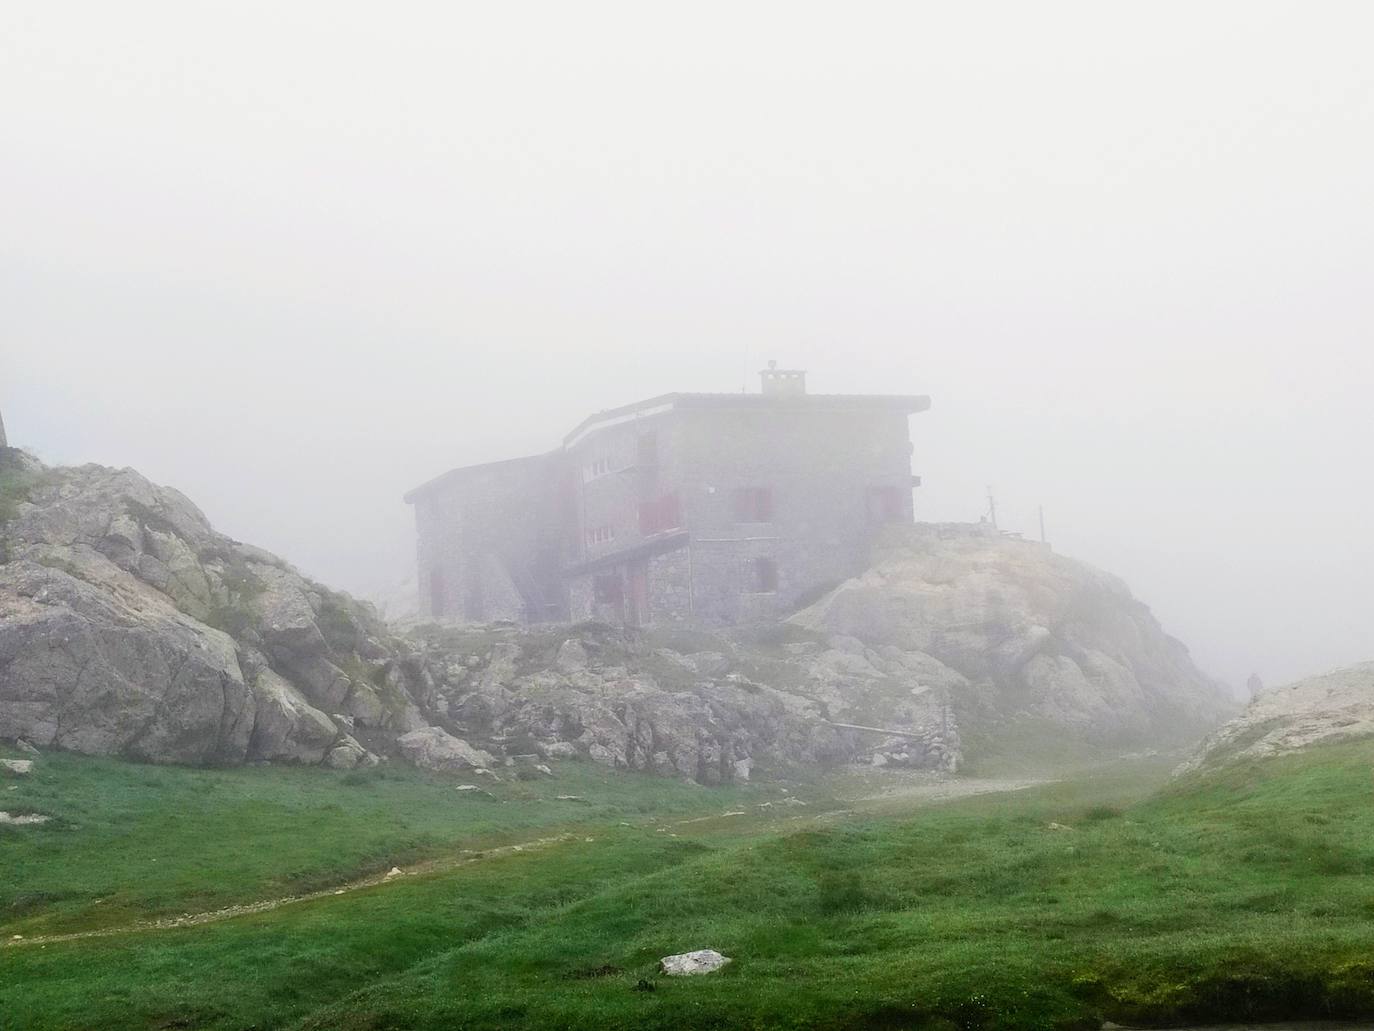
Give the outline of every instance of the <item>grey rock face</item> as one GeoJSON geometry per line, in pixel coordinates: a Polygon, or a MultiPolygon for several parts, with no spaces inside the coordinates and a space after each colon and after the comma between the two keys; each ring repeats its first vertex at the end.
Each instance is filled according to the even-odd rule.
{"type": "Polygon", "coordinates": [[[438,771],[455,771],[485,768],[496,763],[491,755],[448,733],[442,727],[430,726],[409,732],[399,737],[397,741],[403,755],[414,764],[423,768],[438,771]]]}
{"type": "Polygon", "coordinates": [[[198,763],[241,760],[253,725],[254,701],[237,664],[234,644],[225,634],[195,622],[134,584],[119,594],[80,580],[63,570],[20,559],[0,566],[0,737],[95,754],[121,754],[162,761],[198,763]]]}
{"type": "Polygon", "coordinates": [[[1184,645],[1165,634],[1151,614],[1116,577],[1058,555],[1042,545],[1004,537],[989,528],[959,524],[922,524],[893,528],[877,552],[871,569],[792,618],[792,623],[829,636],[837,656],[823,655],[816,661],[850,677],[865,675],[864,664],[905,666],[919,683],[947,697],[954,712],[964,721],[989,721],[1020,713],[1097,741],[1122,743],[1197,737],[1232,711],[1227,691],[1195,668],[1184,645]]]}
{"type": "Polygon", "coordinates": [[[217,533],[187,498],[129,471],[95,466],[48,471],[12,448],[0,460],[21,463],[29,487],[0,531],[0,739],[157,762],[226,763],[265,760],[347,767],[372,764],[380,751],[438,770],[487,768],[515,755],[578,760],[715,784],[768,776],[794,764],[851,762],[956,770],[962,760],[960,725],[991,710],[1026,710],[1082,733],[1148,734],[1163,724],[1202,721],[1217,711],[1206,680],[1117,580],[1020,542],[919,531],[885,550],[872,572],[843,586],[785,626],[692,636],[694,650],[684,655],[653,634],[586,624],[559,635],[501,627],[391,632],[370,609],[301,575],[280,559],[217,533]]]}
{"type": "Polygon", "coordinates": [[[1182,773],[1211,768],[1249,759],[1260,759],[1296,752],[1315,745],[1374,736],[1374,662],[1349,667],[1266,691],[1253,700],[1240,716],[1222,726],[1202,743],[1198,751],[1176,771],[1182,773]]]}
{"type": "Polygon", "coordinates": [[[0,566],[0,737],[93,754],[116,754],[155,762],[236,763],[255,758],[320,763],[342,739],[341,729],[318,706],[348,697],[351,682],[332,661],[357,658],[326,640],[311,600],[330,616],[335,634],[355,616],[353,609],[271,557],[216,533],[192,504],[174,490],[155,486],[131,471],[89,467],[49,471],[31,467],[37,478],[13,519],[0,529],[4,561],[0,566]]]}

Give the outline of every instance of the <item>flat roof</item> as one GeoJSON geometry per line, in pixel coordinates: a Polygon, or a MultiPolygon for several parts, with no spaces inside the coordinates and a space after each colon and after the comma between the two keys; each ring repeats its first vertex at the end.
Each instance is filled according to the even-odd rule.
{"type": "Polygon", "coordinates": [[[932,401],[928,395],[771,394],[731,393],[678,393],[666,394],[631,404],[598,412],[584,419],[564,439],[564,446],[570,446],[580,437],[600,423],[676,408],[731,408],[797,410],[854,409],[882,409],[903,411],[911,415],[929,409],[932,401]]]}
{"type": "Polygon", "coordinates": [[[430,492],[436,488],[464,478],[471,474],[507,467],[513,468],[520,465],[534,463],[547,459],[557,452],[547,452],[542,454],[499,460],[454,468],[408,491],[402,498],[407,503],[412,503],[420,496],[430,492]]]}
{"type": "MultiPolygon", "coordinates": [[[[913,414],[930,409],[931,399],[926,395],[781,394],[741,393],[693,393],[673,392],[599,412],[587,417],[563,438],[562,448],[571,447],[584,436],[605,424],[619,422],[676,409],[693,408],[723,408],[796,411],[873,409],[898,411],[913,414]]],[[[455,468],[416,487],[403,496],[408,504],[436,488],[475,472],[548,459],[554,452],[455,468]]]]}

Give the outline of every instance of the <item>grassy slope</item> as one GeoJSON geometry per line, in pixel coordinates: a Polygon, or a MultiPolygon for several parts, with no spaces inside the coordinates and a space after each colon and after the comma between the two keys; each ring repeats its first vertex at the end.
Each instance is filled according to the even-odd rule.
{"type": "Polygon", "coordinates": [[[863,823],[781,837],[743,850],[713,852],[668,873],[646,875],[563,909],[557,920],[482,938],[397,979],[362,991],[315,1017],[312,1028],[561,1026],[574,1027],[774,1026],[1095,1027],[1102,1016],[1139,1021],[1374,1013],[1374,811],[1369,770],[1374,748],[1366,743],[1238,770],[1119,811],[1104,800],[1121,791],[1101,778],[1021,795],[965,801],[898,822],[863,823]],[[710,945],[737,959],[716,979],[659,983],[652,996],[628,990],[665,952],[710,945]],[[561,974],[580,963],[620,965],[626,974],[559,989],[561,974]]]}
{"type": "Polygon", "coordinates": [[[429,776],[407,767],[340,773],[317,768],[269,767],[216,770],[161,767],[55,753],[43,756],[30,779],[1,783],[0,810],[49,814],[54,822],[41,827],[0,828],[0,933],[34,935],[82,930],[309,891],[434,856],[537,837],[549,827],[646,818],[647,814],[700,814],[747,799],[763,799],[778,794],[764,787],[714,792],[652,777],[619,777],[583,764],[563,764],[557,780],[543,778],[494,784],[482,777],[466,779],[484,786],[474,793],[455,790],[462,778],[429,776]],[[558,801],[556,795],[578,795],[583,801],[558,801]]]}
{"type": "MultiPolygon", "coordinates": [[[[741,818],[679,826],[677,838],[627,814],[651,808],[717,812],[740,799],[640,778],[609,778],[588,788],[622,793],[587,815],[585,839],[378,888],[205,927],[0,952],[0,1011],[7,1027],[303,1026],[310,1028],[509,1027],[1095,1027],[1100,1016],[1143,1020],[1374,1013],[1374,827],[1370,770],[1374,747],[1366,742],[1236,770],[1139,802],[1140,777],[1120,774],[894,815],[894,807],[792,823],[741,818]],[[652,973],[658,956],[695,947],[717,947],[736,959],[721,975],[676,982],[652,973]],[[657,990],[634,991],[642,978],[657,990]]],[[[159,777],[225,777],[229,785],[202,796],[210,814],[252,784],[310,782],[322,844],[378,821],[388,805],[416,806],[412,834],[443,836],[425,817],[425,792],[438,791],[446,808],[453,789],[422,780],[352,786],[323,771],[243,771],[215,774],[163,770],[159,777]],[[367,800],[373,790],[399,794],[367,800]]],[[[49,857],[21,874],[20,892],[51,863],[88,863],[75,827],[43,832],[66,840],[70,858],[49,857]]],[[[159,865],[196,854],[179,826],[161,827],[159,865]]],[[[204,848],[234,865],[278,840],[269,834],[241,847],[204,848]]],[[[283,863],[267,855],[254,877],[321,864],[283,863]]],[[[147,769],[108,763],[104,774],[133,778],[147,769]]],[[[122,884],[144,867],[118,859],[122,884]]],[[[382,823],[371,843],[376,848],[398,832],[382,823]]],[[[518,814],[523,803],[488,803],[488,809],[518,814]]],[[[125,785],[137,824],[137,783],[125,785]]],[[[52,907],[36,902],[28,921],[52,907]]],[[[253,837],[260,820],[240,824],[253,837]]]]}

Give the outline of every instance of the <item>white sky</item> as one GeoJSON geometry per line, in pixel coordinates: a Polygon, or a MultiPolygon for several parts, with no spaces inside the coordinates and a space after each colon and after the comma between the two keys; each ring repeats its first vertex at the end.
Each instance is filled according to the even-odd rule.
{"type": "Polygon", "coordinates": [[[12,439],[51,460],[127,464],[186,491],[227,532],[277,550],[314,575],[360,592],[385,589],[407,573],[412,546],[403,490],[452,466],[548,448],[587,412],[670,390],[737,390],[767,358],[808,369],[816,391],[931,393],[934,409],[913,419],[923,518],[977,518],[992,483],[1007,526],[1032,532],[1042,503],[1056,548],[1120,573],[1207,669],[1236,683],[1256,668],[1270,683],[1374,656],[1374,62],[1374,5],[1362,2],[520,4],[166,3],[11,0],[0,8],[0,401],[12,439]]]}

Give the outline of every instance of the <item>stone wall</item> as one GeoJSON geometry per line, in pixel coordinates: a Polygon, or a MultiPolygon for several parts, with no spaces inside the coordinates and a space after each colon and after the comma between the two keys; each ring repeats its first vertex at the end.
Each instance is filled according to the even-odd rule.
{"type": "Polygon", "coordinates": [[[541,616],[526,612],[526,594],[538,593],[558,603],[557,619],[567,617],[560,586],[541,567],[549,548],[549,524],[555,515],[556,466],[548,456],[539,456],[465,469],[411,495],[416,517],[418,590],[421,616],[436,621],[478,622],[501,618],[527,619],[541,616]]]}
{"type": "Polygon", "coordinates": [[[684,411],[680,414],[675,448],[665,459],[663,476],[680,486],[686,521],[693,532],[693,595],[696,618],[708,622],[729,623],[768,618],[790,610],[819,591],[861,571],[867,565],[869,546],[878,525],[870,509],[870,489],[887,488],[900,499],[899,522],[912,520],[910,444],[907,416],[899,411],[811,410],[684,411]],[[735,491],[747,487],[767,488],[771,493],[771,518],[765,522],[740,522],[736,510],[735,491]],[[756,591],[756,560],[771,559],[776,569],[776,591],[756,591]]]}
{"type": "Polygon", "coordinates": [[[648,561],[649,607],[649,621],[655,624],[677,623],[691,620],[694,614],[692,584],[693,554],[690,545],[655,556],[648,561]]]}
{"type": "Polygon", "coordinates": [[[489,552],[481,559],[481,570],[483,590],[483,611],[480,618],[485,621],[509,620],[519,622],[527,620],[526,602],[513,581],[500,556],[489,552]]]}

